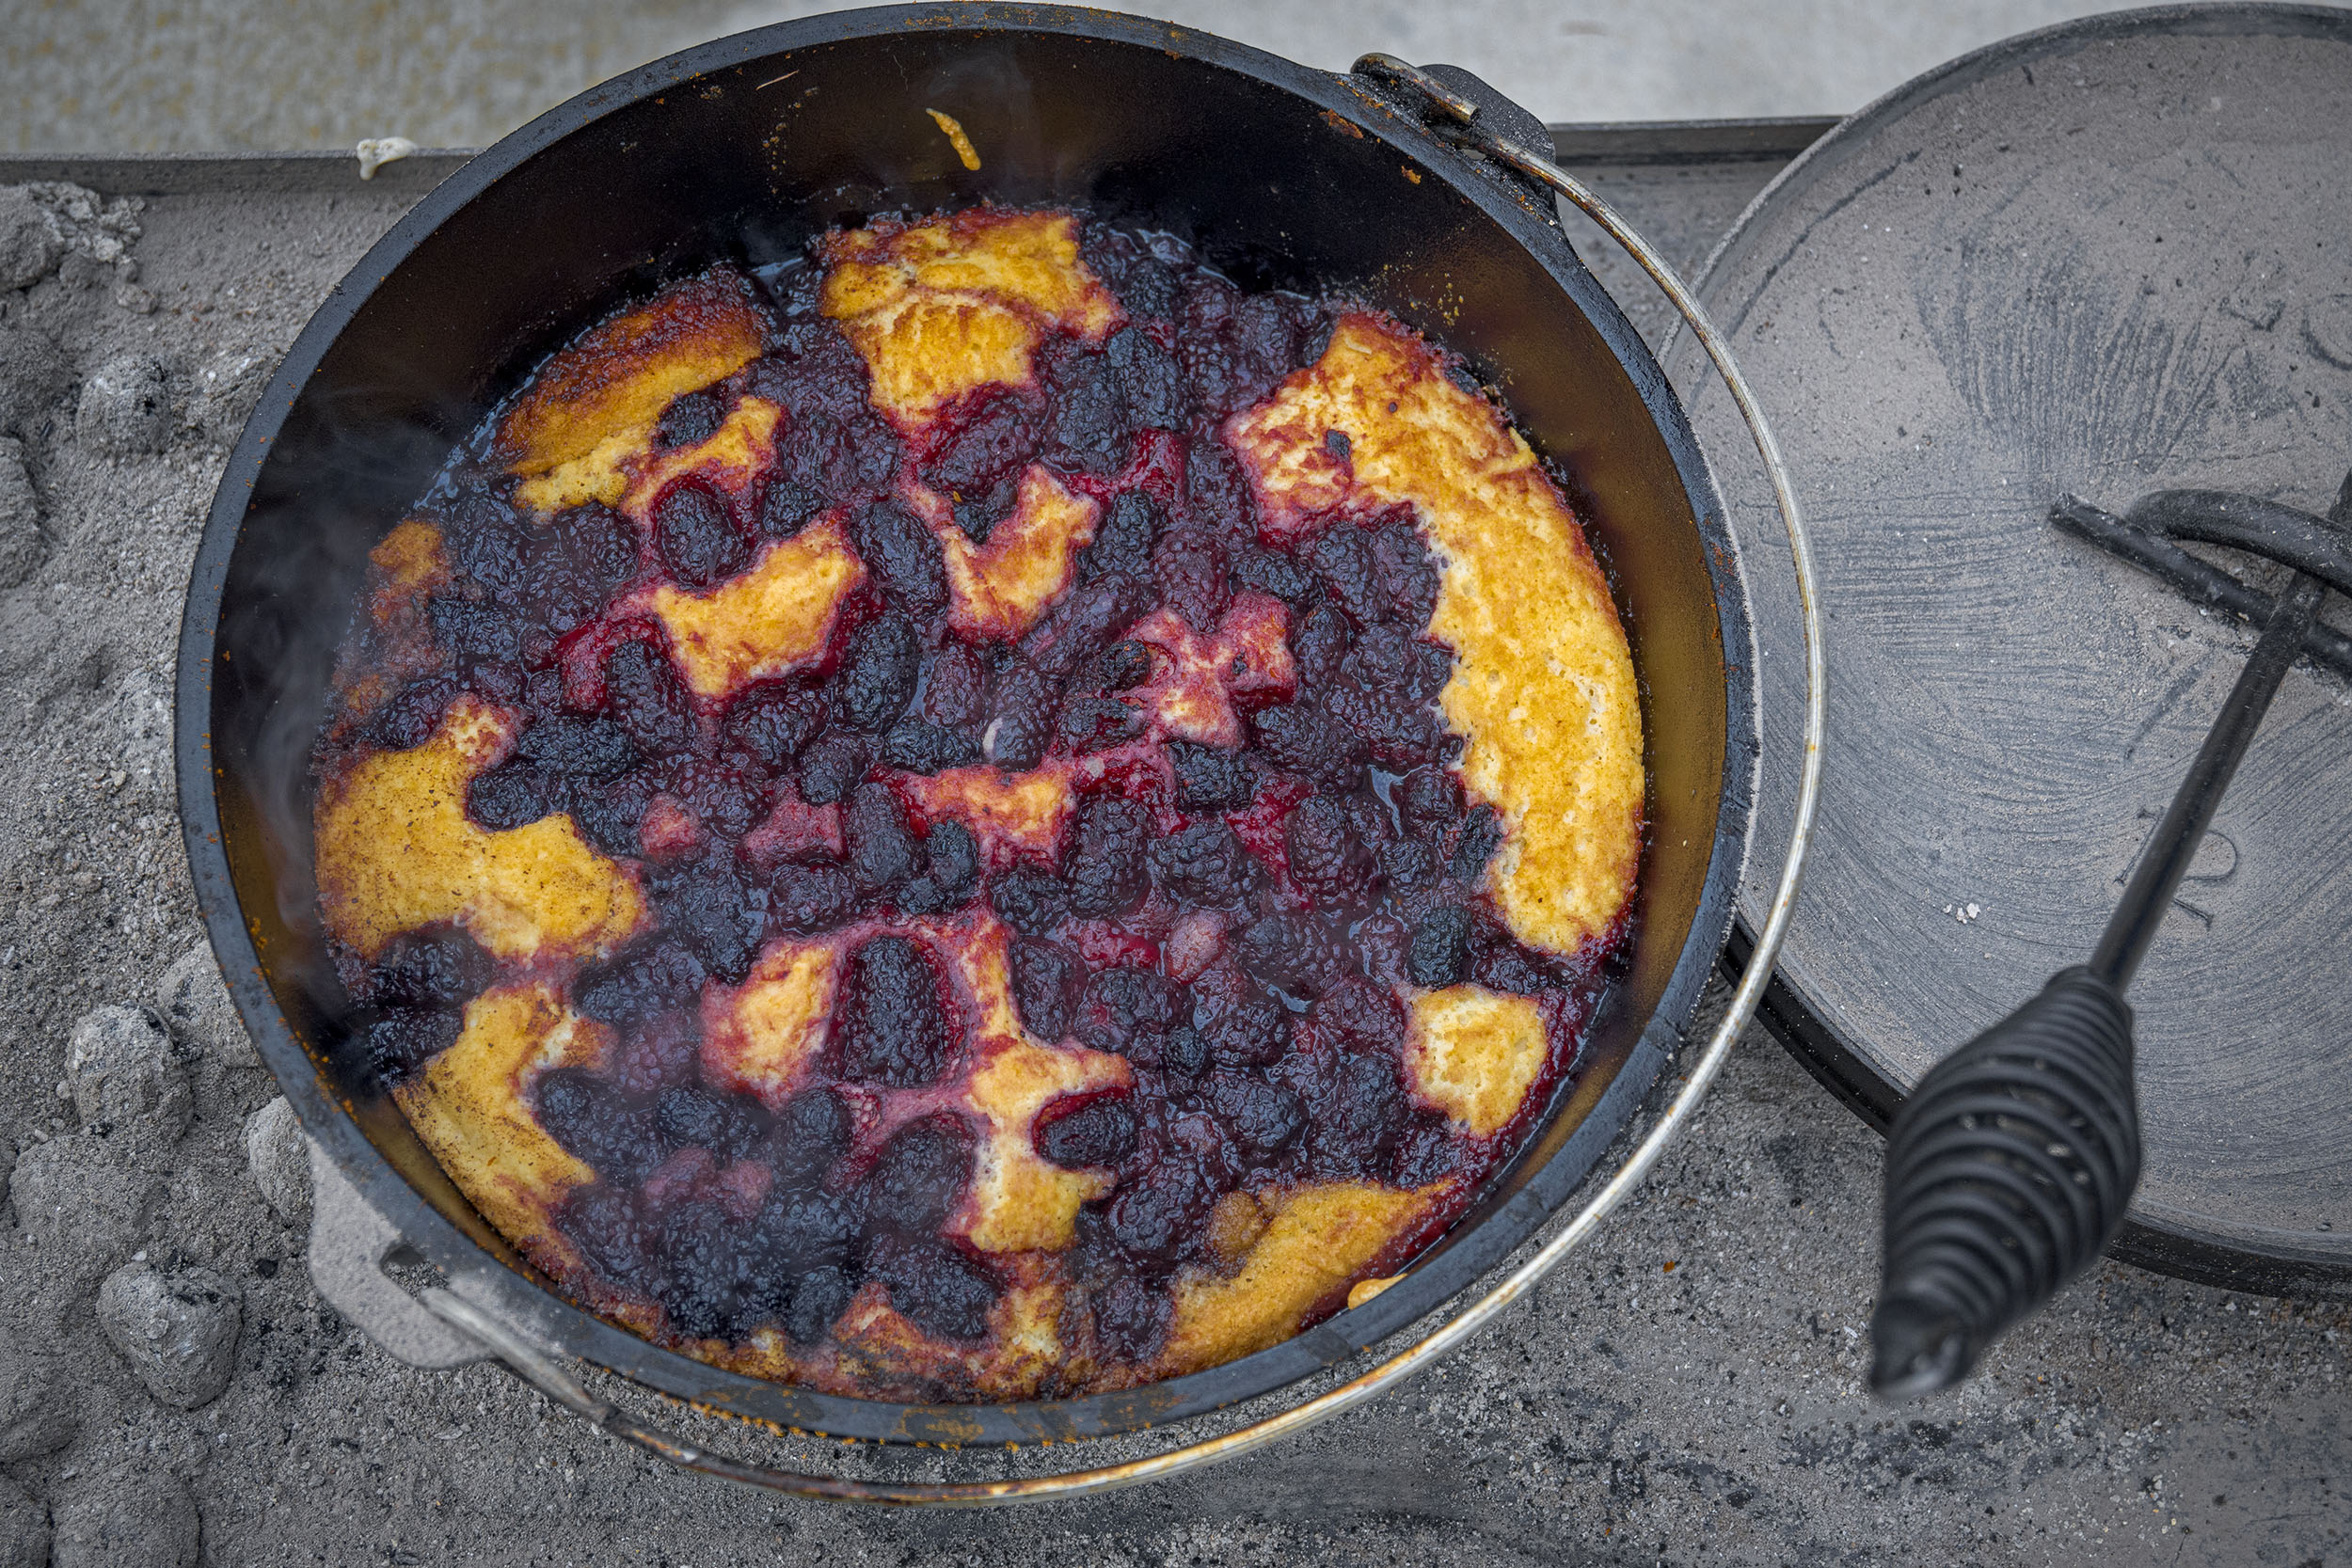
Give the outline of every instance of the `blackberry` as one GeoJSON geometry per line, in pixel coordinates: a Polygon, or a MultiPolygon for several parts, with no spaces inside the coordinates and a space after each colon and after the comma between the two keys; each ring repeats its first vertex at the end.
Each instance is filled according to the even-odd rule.
{"type": "Polygon", "coordinates": [[[1331,902],[1360,901],[1369,891],[1373,861],[1352,831],[1345,808],[1336,799],[1321,794],[1309,797],[1294,808],[1285,824],[1285,846],[1292,880],[1315,899],[1331,902]]]}
{"type": "Polygon", "coordinates": [[[1073,1034],[1091,1050],[1127,1055],[1140,1044],[1153,1045],[1176,1020],[1180,998],[1179,990],[1156,972],[1134,966],[1120,966],[1096,972],[1086,980],[1073,1016],[1073,1034]]]}
{"type": "Polygon", "coordinates": [[[953,820],[936,822],[923,842],[925,864],[924,873],[900,890],[897,900],[902,912],[912,915],[932,914],[959,907],[973,898],[979,887],[979,863],[977,845],[967,829],[953,820]]]}
{"type": "Polygon", "coordinates": [[[641,751],[661,757],[691,748],[698,731],[691,699],[667,653],[646,639],[639,638],[621,643],[607,656],[603,670],[608,708],[641,751]]]}
{"type": "Polygon", "coordinates": [[[1152,843],[1148,855],[1154,879],[1179,904],[1216,907],[1235,905],[1247,896],[1253,879],[1254,863],[1233,831],[1221,820],[1211,817],[1152,843]]]}
{"type": "Polygon", "coordinates": [[[1217,968],[1201,976],[1193,986],[1195,1000],[1192,1023],[1215,1062],[1226,1067],[1260,1066],[1276,1060],[1288,1046],[1289,1018],[1281,1005],[1237,971],[1217,968]]]}
{"type": "Polygon", "coordinates": [[[858,1197],[869,1225],[913,1236],[935,1233],[958,1206],[972,1172],[974,1140],[971,1132],[960,1118],[945,1111],[912,1123],[897,1132],[884,1146],[858,1187],[858,1197]]]}
{"type": "Polygon", "coordinates": [[[612,720],[557,715],[537,720],[520,736],[516,755],[545,768],[548,772],[569,778],[608,781],[637,767],[641,754],[626,728],[612,720]]]}
{"type": "Polygon", "coordinates": [[[881,759],[882,767],[928,776],[951,768],[975,765],[983,760],[979,741],[971,732],[915,721],[902,721],[884,736],[881,759]]]}
{"type": "Polygon", "coordinates": [[[1235,557],[1231,568],[1232,578],[1243,586],[1262,592],[1295,607],[1311,597],[1315,589],[1314,578],[1287,555],[1263,550],[1248,550],[1235,557]]]}
{"type": "Polygon", "coordinates": [[[1499,816],[1491,806],[1481,804],[1469,813],[1456,837],[1454,850],[1448,873],[1454,880],[1465,883],[1476,883],[1502,842],[1502,829],[1499,816]]]}
{"type": "Polygon", "coordinates": [[[425,743],[438,728],[449,701],[462,689],[458,682],[437,674],[405,684],[369,718],[359,732],[363,742],[389,751],[406,751],[425,743]]]}
{"type": "Polygon", "coordinates": [[[1023,1027],[1033,1037],[1051,1042],[1061,1039],[1071,1032],[1073,996],[1084,976],[1084,966],[1066,950],[1048,941],[1024,938],[1011,942],[1009,963],[1011,990],[1023,1027]]]}
{"type": "Polygon", "coordinates": [[[789,681],[763,681],[747,688],[729,706],[721,733],[723,749],[778,771],[789,768],[796,757],[823,728],[829,716],[823,693],[789,681]]]}
{"type": "Polygon", "coordinates": [[[1179,803],[1189,810],[1226,810],[1248,806],[1255,793],[1255,776],[1246,758],[1236,752],[1179,741],[1169,742],[1168,752],[1176,777],[1179,803]]]}
{"type": "Polygon", "coordinates": [[[751,562],[752,542],[738,530],[724,500],[704,485],[690,482],[674,486],[656,503],[653,534],[657,555],[673,579],[691,588],[708,589],[737,575],[751,562]]]}
{"type": "Polygon", "coordinates": [[[1073,843],[1063,867],[1072,913],[1080,918],[1109,918],[1133,911],[1148,891],[1147,847],[1152,829],[1150,815],[1142,806],[1121,799],[1091,800],[1080,811],[1073,843]]]}
{"type": "Polygon", "coordinates": [[[867,748],[854,736],[831,735],[807,747],[800,758],[798,787],[803,800],[812,805],[830,805],[843,800],[856,788],[867,770],[867,748]]]}
{"type": "Polygon", "coordinates": [[[1035,1145],[1044,1159],[1065,1168],[1118,1166],[1134,1150],[1136,1135],[1136,1117],[1124,1096],[1106,1095],[1090,1098],[1066,1111],[1051,1104],[1038,1117],[1035,1145]]]}
{"type": "Polygon", "coordinates": [[[985,1335],[999,1289],[993,1275],[980,1264],[941,1243],[885,1238],[871,1250],[869,1269],[889,1290],[893,1307],[930,1335],[951,1339],[976,1339],[985,1335]]]}
{"type": "Polygon", "coordinates": [[[1407,958],[1407,974],[1415,985],[1435,990],[1459,983],[1466,972],[1470,922],[1467,911],[1455,906],[1443,906],[1427,911],[1413,927],[1407,958]]]}
{"type": "Polygon", "coordinates": [[[678,395],[663,411],[657,425],[655,443],[658,450],[699,445],[717,433],[724,421],[728,412],[725,401],[715,391],[707,388],[678,395]]]}
{"type": "Polygon", "coordinates": [[[1107,574],[1142,578],[1150,575],[1152,552],[1166,521],[1156,501],[1144,490],[1125,490],[1114,497],[1099,522],[1094,538],[1079,557],[1077,579],[1088,584],[1107,574]]]}
{"type": "Polygon", "coordinates": [[[912,698],[920,668],[920,650],[914,627],[903,616],[888,613],[857,628],[833,685],[833,709],[843,724],[871,732],[885,731],[895,723],[912,698]]]}
{"type": "Polygon", "coordinates": [[[857,911],[858,894],[848,874],[837,866],[786,863],[777,868],[770,883],[770,920],[783,928],[806,935],[842,924],[857,911]]]}
{"type": "Polygon", "coordinates": [[[724,1164],[748,1155],[767,1130],[769,1118],[757,1102],[746,1096],[714,1094],[698,1086],[680,1085],[665,1089],[653,1104],[654,1126],[663,1142],[673,1148],[706,1148],[724,1164]]]}
{"type": "Polygon", "coordinates": [[[1035,767],[1044,756],[1055,732],[1059,692],[1044,674],[1025,662],[1014,662],[1001,672],[996,684],[993,714],[983,738],[988,759],[1003,769],[1025,770],[1035,767]]]}
{"type": "Polygon", "coordinates": [[[857,514],[851,529],[858,555],[886,596],[902,611],[917,617],[929,616],[946,606],[948,594],[945,565],[938,542],[923,520],[894,499],[873,502],[857,514]]]}
{"type": "Polygon", "coordinates": [[[1027,935],[1041,935],[1067,919],[1070,912],[1069,888],[1057,878],[1031,872],[1014,871],[992,879],[989,892],[992,908],[1009,927],[1027,935]]]}
{"type": "Polygon", "coordinates": [[[610,958],[584,971],[574,986],[574,1007],[583,1015],[623,1028],[641,1024],[660,1014],[691,1006],[699,997],[707,974],[701,963],[685,944],[670,935],[658,935],[630,944],[610,958]]]}
{"type": "Polygon", "coordinates": [[[942,983],[929,954],[906,938],[886,934],[869,939],[854,954],[835,1013],[841,1075],[848,1081],[907,1087],[933,1082],[945,1068],[961,1036],[944,1000],[942,983]]]}
{"type": "Polygon", "coordinates": [[[908,828],[895,794],[886,785],[875,782],[857,787],[842,818],[850,873],[862,891],[871,894],[894,890],[914,877],[919,868],[917,842],[908,828]]]}

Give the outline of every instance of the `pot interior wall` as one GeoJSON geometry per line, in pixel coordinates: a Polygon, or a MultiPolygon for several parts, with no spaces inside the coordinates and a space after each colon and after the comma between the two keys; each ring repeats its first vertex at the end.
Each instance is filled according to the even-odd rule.
{"type": "MultiPolygon", "coordinates": [[[[702,72],[626,102],[644,75],[607,87],[521,132],[412,214],[344,287],[359,302],[329,305],[290,363],[316,363],[272,438],[266,409],[247,441],[268,440],[223,583],[210,700],[210,757],[227,864],[263,978],[329,1103],[344,1102],[369,1140],[444,1219],[510,1263],[516,1259],[441,1174],[393,1109],[333,1069],[341,995],[311,902],[308,749],[367,556],[458,440],[530,360],[620,297],[721,256],[762,264],[795,255],[813,233],[869,214],[976,202],[1065,202],[1186,237],[1242,282],[1338,289],[1390,310],[1463,355],[1502,391],[1535,448],[1572,474],[1626,612],[1647,705],[1652,798],[1649,845],[1629,966],[1597,1021],[1590,1070],[1456,1240],[1543,1173],[1546,1211],[1581,1178],[1607,1138],[1547,1166],[1661,1006],[1679,1028],[1724,921],[1722,847],[1735,875],[1746,827],[1743,789],[1724,814],[1726,732],[1748,734],[1728,698],[1718,594],[1737,576],[1726,558],[1710,561],[1677,455],[1620,355],[1655,375],[1638,343],[1563,245],[1540,259],[1438,172],[1330,109],[1383,119],[1334,80],[1204,39],[1066,14],[1062,29],[997,30],[835,20],[834,37],[805,24],[714,45],[683,58],[702,72]],[[927,109],[961,119],[983,162],[967,171],[927,109]]],[[[1495,1255],[1523,1236],[1540,1213],[1492,1230],[1474,1252],[1495,1255]]],[[[271,1053],[289,1087],[305,1065],[290,1049],[271,1053]]],[[[1299,1374],[1275,1367],[1234,1398],[1299,1374]]]]}

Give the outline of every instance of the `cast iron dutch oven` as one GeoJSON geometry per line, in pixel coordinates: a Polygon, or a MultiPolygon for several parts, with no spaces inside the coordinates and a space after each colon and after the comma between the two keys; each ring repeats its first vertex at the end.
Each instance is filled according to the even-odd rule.
{"type": "MultiPolygon", "coordinates": [[[[1434,134],[1409,80],[1325,73],[1199,33],[1130,17],[1043,7],[937,5],[823,16],[711,42],[590,90],[505,138],[422,199],[337,288],[298,339],[231,456],[197,558],[181,636],[177,751],[182,812],[199,902],[239,1009],[327,1166],[486,1312],[548,1357],[576,1356],[715,1409],[840,1437],[1024,1446],[1152,1427],[1281,1388],[1434,1313],[1523,1242],[1607,1161],[1622,1167],[1634,1117],[1663,1105],[1701,984],[1724,942],[1747,845],[1756,738],[1746,595],[1719,500],[1680,407],[1645,344],[1569,246],[1548,190],[1434,134]],[[814,233],[872,214],[986,200],[1065,204],[1184,237],[1243,284],[1341,291],[1389,310],[1460,354],[1502,394],[1532,444],[1571,481],[1628,626],[1645,705],[1649,825],[1629,949],[1572,1083],[1476,1207],[1392,1289],[1293,1339],[1215,1370],[1127,1392],[1051,1403],[926,1407],[837,1398],[731,1375],[651,1345],[554,1295],[454,1189],[391,1104],[334,1068],[345,1005],[314,910],[308,752],[370,550],[518,372],[617,299],[728,256],[755,265],[794,255],[814,233]],[[968,170],[927,110],[959,119],[982,158],[968,170]]],[[[1540,124],[1465,72],[1430,74],[1517,140],[1549,150],[1540,124]]]]}

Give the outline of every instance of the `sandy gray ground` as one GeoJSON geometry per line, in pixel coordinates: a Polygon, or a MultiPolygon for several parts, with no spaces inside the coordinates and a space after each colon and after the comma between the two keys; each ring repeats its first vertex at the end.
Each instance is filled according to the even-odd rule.
{"type": "MultiPolygon", "coordinates": [[[[76,1020],[101,1005],[155,1006],[160,977],[199,941],[174,816],[165,703],[183,581],[216,474],[240,356],[272,354],[407,198],[358,184],[339,195],[155,198],[135,214],[137,240],[112,261],[131,214],[68,213],[70,253],[28,292],[0,293],[1,414],[19,427],[40,516],[22,583],[0,593],[0,1167],[15,1166],[12,1205],[0,1209],[0,1564],[170,1562],[246,1563],[2261,1563],[2300,1568],[2352,1561],[2352,1431],[2344,1388],[2352,1310],[2231,1295],[2110,1265],[2080,1282],[1959,1393],[1893,1411],[1862,1393],[1880,1145],[1764,1037],[1752,1034],[1688,1138],[1600,1240],[1444,1368],[1380,1402],[1239,1466],[1101,1500],[1007,1515],[882,1513],[803,1506],[669,1473],[597,1436],[493,1370],[425,1374],[396,1365],[316,1300],[303,1266],[303,1237],[264,1204],[244,1150],[245,1119],[276,1093],[230,1033],[207,1043],[201,996],[178,999],[183,1057],[104,1080],[84,1060],[74,1081],[115,1125],[101,1138],[61,1091],[76,1020]],[[134,1330],[148,1268],[178,1281],[206,1270],[228,1298],[172,1308],[234,1329],[227,1391],[183,1409],[208,1391],[204,1366],[162,1367],[134,1330]],[[163,422],[123,402],[161,367],[163,422]],[[126,1265],[137,1280],[111,1287],[111,1333],[100,1323],[101,1282],[126,1265]],[[188,1085],[189,1131],[170,1138],[174,1108],[169,1085],[188,1085]],[[58,345],[50,372],[27,359],[28,331],[58,345]]],[[[1614,172],[1609,182],[1687,263],[1737,208],[1743,182],[1614,172]]],[[[863,1452],[850,1465],[938,1468],[863,1452]]]]}

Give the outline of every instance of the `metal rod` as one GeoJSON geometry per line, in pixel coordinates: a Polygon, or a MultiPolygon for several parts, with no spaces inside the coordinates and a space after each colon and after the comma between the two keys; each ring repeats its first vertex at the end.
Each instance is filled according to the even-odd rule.
{"type": "MultiPolygon", "coordinates": [[[[2191,598],[2236,615],[2257,626],[2267,626],[2277,604],[2268,594],[2248,586],[2231,574],[2180,548],[2169,540],[2144,531],[2095,506],[2071,496],[2062,498],[2051,510],[2052,523],[2186,593],[2191,598]]],[[[2319,666],[2352,680],[2352,638],[2316,621],[2305,634],[2302,652],[2319,666]]]]}
{"type": "Polygon", "coordinates": [[[2167,811],[2151,838],[2089,964],[2092,974],[2121,991],[2125,990],[2144,956],[2232,779],[2286,673],[2301,650],[2327,586],[2318,578],[2299,572],[2282,596],[2167,811]]]}

